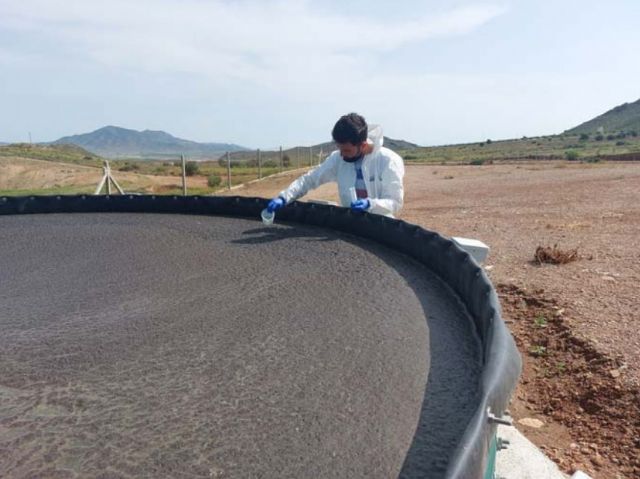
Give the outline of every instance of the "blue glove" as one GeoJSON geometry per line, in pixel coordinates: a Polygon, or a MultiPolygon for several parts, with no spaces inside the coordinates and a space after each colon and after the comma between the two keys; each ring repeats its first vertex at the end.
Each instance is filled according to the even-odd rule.
{"type": "Polygon", "coordinates": [[[268,203],[267,209],[269,213],[272,213],[283,207],[285,205],[285,201],[282,197],[278,197],[273,199],[268,203]]]}
{"type": "Polygon", "coordinates": [[[351,203],[351,211],[356,212],[363,212],[369,209],[371,205],[370,206],[370,202],[368,198],[363,198],[365,199],[359,199],[351,203]]]}

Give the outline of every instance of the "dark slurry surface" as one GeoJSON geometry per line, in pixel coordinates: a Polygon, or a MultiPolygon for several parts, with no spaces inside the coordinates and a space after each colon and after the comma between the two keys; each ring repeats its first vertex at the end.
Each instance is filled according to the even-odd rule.
{"type": "Polygon", "coordinates": [[[480,347],[464,308],[446,285],[413,260],[376,244],[328,230],[296,225],[265,227],[257,221],[217,217],[138,214],[71,214],[0,216],[0,477],[103,478],[165,477],[180,478],[420,477],[440,478],[475,406],[480,368],[480,347]]]}

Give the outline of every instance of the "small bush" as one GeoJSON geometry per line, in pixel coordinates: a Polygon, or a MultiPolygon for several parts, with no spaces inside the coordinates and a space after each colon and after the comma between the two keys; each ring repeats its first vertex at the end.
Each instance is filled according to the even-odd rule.
{"type": "Polygon", "coordinates": [[[589,135],[585,133],[582,133],[579,138],[581,141],[585,141],[589,139],[589,135]]]}
{"type": "Polygon", "coordinates": [[[492,140],[491,139],[487,139],[486,142],[486,144],[491,144],[492,142],[492,140]]]}
{"type": "Polygon", "coordinates": [[[579,154],[577,151],[573,150],[567,150],[569,151],[565,151],[565,155],[566,159],[570,161],[574,161],[578,159],[579,155],[579,154]]]}
{"type": "Polygon", "coordinates": [[[546,247],[538,246],[534,255],[534,260],[540,265],[544,263],[557,264],[564,264],[575,261],[579,259],[578,251],[577,249],[563,250],[559,249],[556,244],[552,247],[546,247]]]}
{"type": "Polygon", "coordinates": [[[216,174],[212,174],[208,177],[207,182],[208,186],[212,188],[219,186],[221,184],[222,180],[220,176],[216,174]]]}
{"type": "Polygon", "coordinates": [[[626,142],[622,140],[619,140],[616,142],[616,146],[622,146],[626,144],[626,142]]]}
{"type": "Polygon", "coordinates": [[[638,132],[634,130],[633,130],[629,132],[630,135],[634,137],[637,137],[638,136],[638,132]]]}
{"type": "Polygon", "coordinates": [[[185,168],[185,172],[186,176],[193,176],[197,174],[199,170],[199,166],[196,162],[192,161],[188,161],[190,162],[186,162],[185,168]]]}
{"type": "Polygon", "coordinates": [[[615,135],[611,134],[607,135],[606,139],[610,141],[614,139],[615,139],[615,135]]]}
{"type": "Polygon", "coordinates": [[[479,165],[483,165],[485,162],[485,160],[481,159],[475,159],[470,161],[470,165],[478,166],[479,165]]]}
{"type": "Polygon", "coordinates": [[[599,135],[596,135],[595,140],[598,141],[602,141],[604,138],[605,137],[601,134],[597,134],[599,135]]]}
{"type": "Polygon", "coordinates": [[[136,171],[140,169],[140,166],[137,164],[133,164],[125,163],[124,165],[118,168],[118,171],[127,172],[132,171],[136,171]]]}
{"type": "MultiPolygon", "coordinates": [[[[218,159],[218,163],[220,167],[227,168],[227,158],[226,154],[225,154],[218,159]]],[[[231,167],[233,167],[233,162],[230,155],[230,159],[231,167]]]]}

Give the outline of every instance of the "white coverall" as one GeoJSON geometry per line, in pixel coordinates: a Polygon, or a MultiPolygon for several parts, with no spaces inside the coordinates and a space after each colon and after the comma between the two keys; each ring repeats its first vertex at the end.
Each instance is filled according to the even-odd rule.
{"type": "MultiPolygon", "coordinates": [[[[367,140],[373,147],[373,151],[369,154],[365,155],[362,161],[362,171],[366,186],[370,207],[367,211],[373,213],[392,217],[399,212],[403,205],[403,188],[404,166],[402,158],[394,152],[383,146],[383,135],[381,126],[371,126],[367,140]]],[[[351,203],[351,197],[349,189],[355,185],[356,175],[354,164],[343,160],[340,152],[336,150],[330,154],[322,164],[300,177],[278,195],[284,199],[287,204],[302,197],[310,191],[327,182],[337,181],[338,187],[341,206],[350,207],[351,203]]]]}

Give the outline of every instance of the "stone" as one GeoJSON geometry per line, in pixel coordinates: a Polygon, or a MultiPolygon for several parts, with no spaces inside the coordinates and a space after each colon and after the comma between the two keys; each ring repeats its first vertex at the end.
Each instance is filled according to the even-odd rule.
{"type": "Polygon", "coordinates": [[[532,418],[523,418],[519,420],[518,419],[518,423],[525,426],[533,428],[538,429],[544,426],[544,422],[538,419],[532,418]]]}

